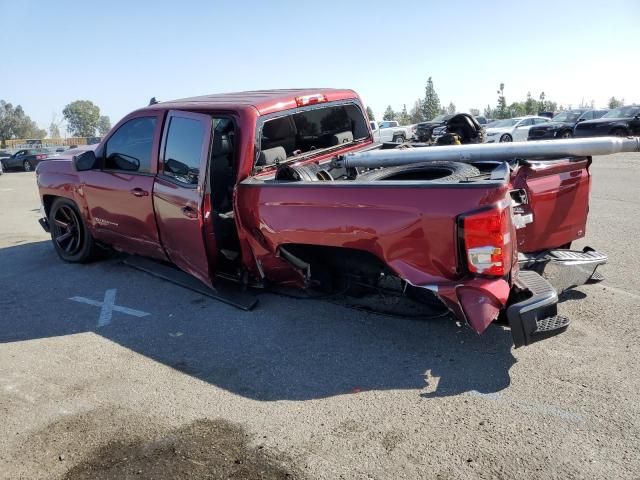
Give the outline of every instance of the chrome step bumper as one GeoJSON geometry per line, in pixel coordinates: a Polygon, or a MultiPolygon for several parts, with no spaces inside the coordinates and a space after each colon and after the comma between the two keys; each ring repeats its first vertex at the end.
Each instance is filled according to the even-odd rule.
{"type": "Polygon", "coordinates": [[[530,269],[542,274],[553,286],[560,293],[564,291],[587,283],[591,281],[600,281],[604,278],[596,271],[599,266],[607,263],[607,256],[589,247],[585,247],[583,251],[568,250],[564,249],[550,250],[539,255],[521,254],[519,260],[520,265],[522,269],[530,269]]]}

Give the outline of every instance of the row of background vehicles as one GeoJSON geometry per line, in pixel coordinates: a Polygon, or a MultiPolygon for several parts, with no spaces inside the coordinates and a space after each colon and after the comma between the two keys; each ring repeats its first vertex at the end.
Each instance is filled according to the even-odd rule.
{"type": "MultiPolygon", "coordinates": [[[[490,143],[536,140],[563,139],[576,137],[640,135],[640,105],[631,105],[610,109],[593,109],[581,108],[562,111],[554,116],[553,113],[547,114],[523,116],[499,120],[490,120],[482,116],[475,116],[475,120],[484,128],[483,142],[490,143]]],[[[370,122],[375,139],[380,142],[402,143],[409,140],[428,143],[435,142],[449,131],[449,122],[458,115],[440,115],[429,121],[407,126],[400,126],[397,121],[370,122]]]]}
{"type": "Polygon", "coordinates": [[[13,152],[6,150],[0,150],[0,174],[9,170],[33,171],[40,162],[48,158],[55,157],[70,147],[61,147],[51,148],[21,148],[13,152]]]}
{"type": "MultiPolygon", "coordinates": [[[[486,143],[494,143],[533,140],[545,140],[563,138],[601,136],[617,136],[640,135],[640,105],[631,105],[611,109],[572,109],[561,112],[551,118],[547,116],[525,116],[491,121],[482,116],[474,117],[478,124],[484,128],[484,134],[481,138],[486,143]]],[[[449,131],[449,121],[458,115],[442,114],[429,121],[403,127],[396,121],[370,122],[374,140],[383,143],[403,143],[408,141],[435,142],[449,131]]],[[[31,171],[44,159],[57,156],[68,147],[55,148],[25,148],[12,152],[0,149],[0,175],[4,171],[15,169],[26,171],[31,171]]]]}

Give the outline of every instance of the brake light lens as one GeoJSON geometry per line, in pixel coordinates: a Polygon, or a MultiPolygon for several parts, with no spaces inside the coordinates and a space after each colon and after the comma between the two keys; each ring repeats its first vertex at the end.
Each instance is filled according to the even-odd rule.
{"type": "Polygon", "coordinates": [[[41,160],[46,158],[46,155],[42,154],[38,154],[37,156],[36,154],[36,159],[41,160]]]}
{"type": "Polygon", "coordinates": [[[463,219],[463,234],[469,272],[493,276],[503,276],[508,272],[511,258],[511,240],[509,216],[509,207],[504,208],[494,208],[480,212],[467,215],[463,219]]]}
{"type": "Polygon", "coordinates": [[[313,94],[309,95],[305,95],[299,96],[295,98],[297,106],[300,107],[315,104],[327,102],[327,97],[323,94],[313,94]]]}

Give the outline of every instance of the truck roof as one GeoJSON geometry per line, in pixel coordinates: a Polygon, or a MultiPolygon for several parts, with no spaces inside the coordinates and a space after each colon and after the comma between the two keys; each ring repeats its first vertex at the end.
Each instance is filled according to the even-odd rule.
{"type": "Polygon", "coordinates": [[[160,107],[174,109],[211,109],[243,106],[254,107],[262,115],[297,107],[296,97],[304,95],[322,94],[326,96],[328,101],[334,101],[348,99],[358,99],[357,95],[353,90],[345,89],[313,88],[287,89],[264,90],[206,95],[156,103],[145,108],[154,109],[160,107]]]}

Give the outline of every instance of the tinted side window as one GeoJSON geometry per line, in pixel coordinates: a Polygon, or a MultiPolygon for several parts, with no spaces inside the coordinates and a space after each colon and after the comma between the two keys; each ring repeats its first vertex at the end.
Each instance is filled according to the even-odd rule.
{"type": "Polygon", "coordinates": [[[594,118],[594,112],[592,111],[587,111],[589,112],[585,112],[580,118],[583,120],[590,120],[594,118]]]}
{"type": "Polygon", "coordinates": [[[205,129],[203,123],[195,119],[179,117],[171,117],[170,124],[168,130],[164,155],[164,174],[170,176],[183,183],[194,185],[198,183],[202,146],[205,136],[205,129]]]}
{"type": "Polygon", "coordinates": [[[536,118],[535,120],[534,118],[534,123],[537,124],[547,123],[549,121],[548,119],[536,118]]]}
{"type": "Polygon", "coordinates": [[[132,119],[127,122],[120,127],[107,142],[105,150],[105,169],[146,173],[150,172],[153,140],[156,123],[156,117],[141,117],[132,119]]]}

